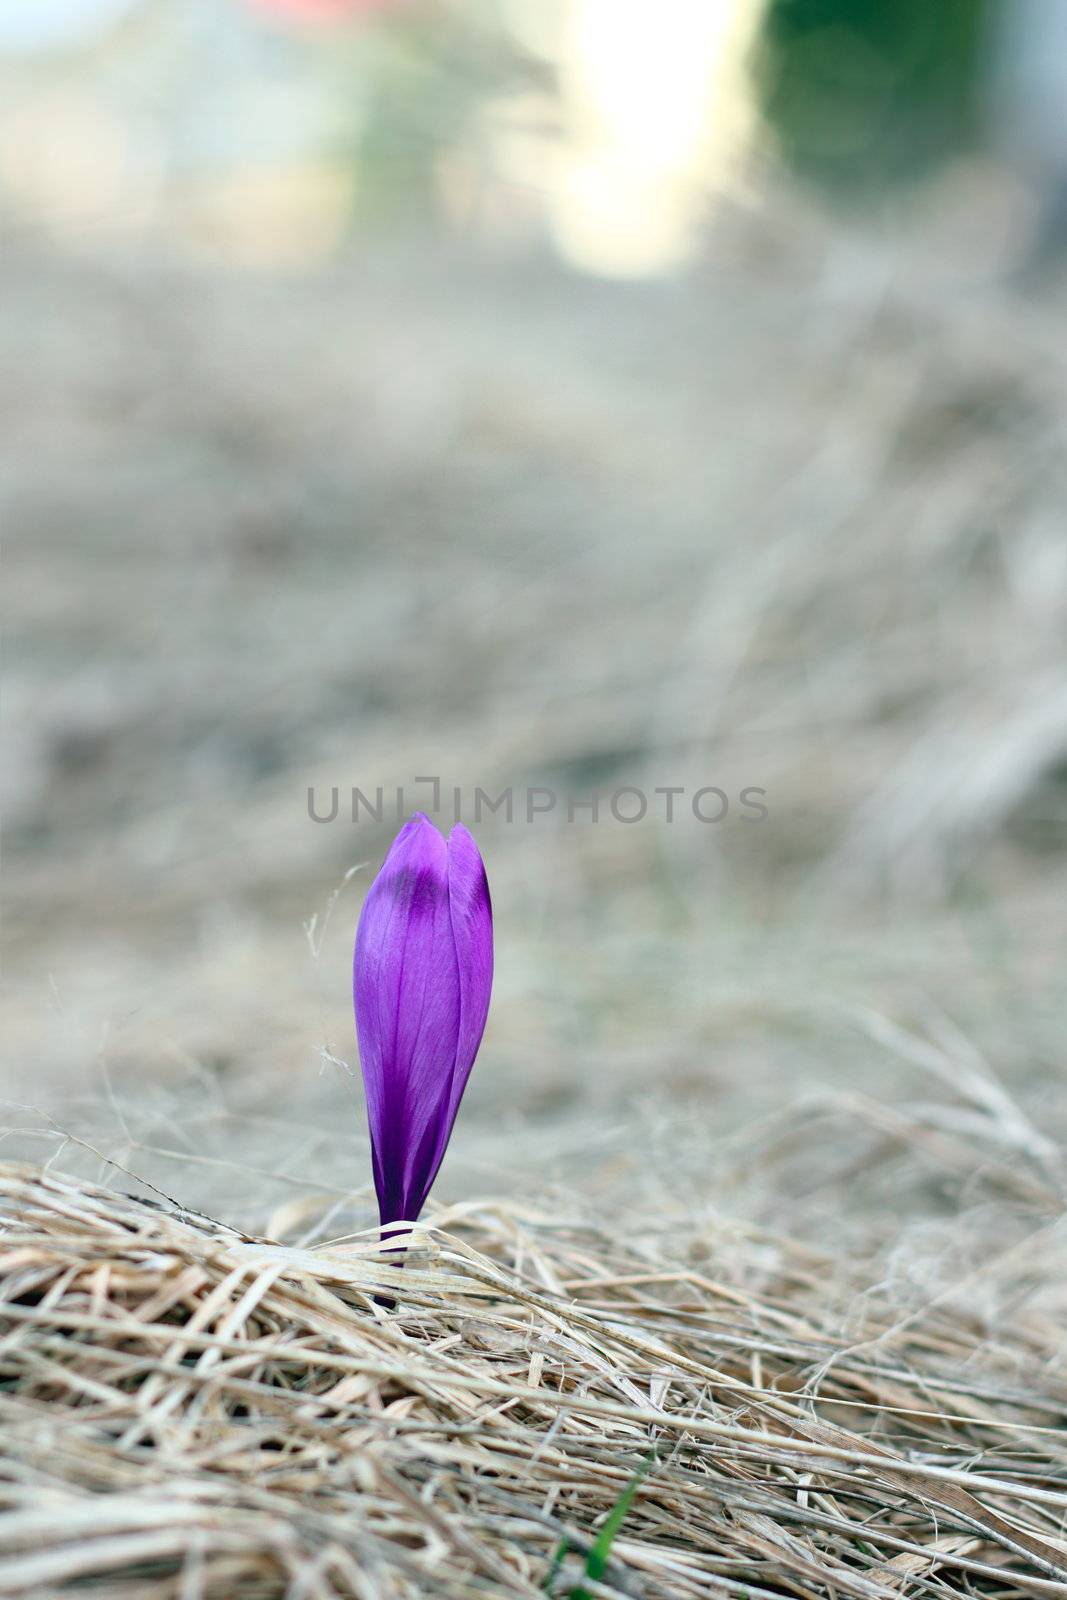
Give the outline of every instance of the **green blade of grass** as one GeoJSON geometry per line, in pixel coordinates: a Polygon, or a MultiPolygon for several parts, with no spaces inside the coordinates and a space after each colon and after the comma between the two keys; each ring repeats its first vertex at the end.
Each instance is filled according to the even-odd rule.
{"type": "MultiPolygon", "coordinates": [[[[586,1558],[585,1577],[597,1582],[605,1576],[612,1546],[626,1516],[640,1483],[651,1467],[655,1458],[651,1454],[641,1465],[608,1514],[586,1558]]],[[[570,1600],[592,1600],[588,1590],[579,1584],[570,1590],[570,1600]]]]}
{"type": "Polygon", "coordinates": [[[560,1542],[555,1551],[542,1587],[545,1593],[550,1593],[555,1579],[561,1568],[568,1552],[569,1547],[567,1538],[565,1536],[560,1542]]]}

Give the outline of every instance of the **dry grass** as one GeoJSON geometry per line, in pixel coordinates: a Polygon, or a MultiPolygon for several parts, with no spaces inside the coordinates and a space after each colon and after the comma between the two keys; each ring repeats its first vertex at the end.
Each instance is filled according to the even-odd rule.
{"type": "Polygon", "coordinates": [[[740,1222],[713,1228],[667,1209],[597,1221],[577,1200],[572,1214],[496,1199],[436,1211],[402,1273],[381,1263],[374,1235],[354,1235],[309,1249],[252,1237],[167,1202],[127,1195],[46,1168],[9,1162],[0,1171],[4,1226],[0,1360],[3,1432],[0,1594],[103,1593],[137,1598],[536,1595],[564,1538],[571,1550],[555,1592],[570,1592],[591,1538],[644,1460],[653,1458],[617,1538],[607,1576],[590,1594],[848,1597],[1067,1595],[1067,1391],[1062,1326],[1065,1242],[1055,1194],[1037,1181],[1027,1236],[909,1310],[861,1264],[740,1222]]]}
{"type": "Polygon", "coordinates": [[[720,220],[702,272],[675,286],[604,286],[531,264],[368,243],[318,277],[263,280],[149,259],[10,250],[0,297],[0,465],[18,544],[7,700],[5,1091],[16,1103],[4,1155],[54,1153],[50,1167],[0,1167],[7,1241],[0,1285],[0,1593],[173,1597],[538,1593],[563,1535],[579,1553],[651,1453],[602,1592],[681,1596],[1067,1596],[1062,1047],[1067,1021],[1056,934],[1067,899],[1064,519],[1067,374],[1059,304],[1021,301],[960,262],[929,275],[779,195],[761,213],[720,220]],[[409,783],[420,772],[471,789],[547,783],[576,798],[630,784],[766,786],[769,824],[481,826],[498,914],[498,979],[489,1031],[440,1191],[465,1203],[435,1211],[387,1312],[373,1234],[321,1241],[369,1221],[362,1109],[347,1110],[337,1059],[353,1056],[349,961],[359,897],[392,829],[310,822],[306,788],[409,783]]]}

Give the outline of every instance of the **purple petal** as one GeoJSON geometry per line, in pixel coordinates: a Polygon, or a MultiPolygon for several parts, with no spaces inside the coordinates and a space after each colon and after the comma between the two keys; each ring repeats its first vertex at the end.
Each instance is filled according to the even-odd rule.
{"type": "Polygon", "coordinates": [[[458,823],[450,834],[447,848],[450,919],[459,979],[459,1013],[454,1068],[444,1089],[442,1109],[437,1124],[437,1143],[426,1151],[427,1172],[423,1200],[431,1187],[443,1160],[463,1093],[481,1042],[489,1006],[493,972],[493,937],[491,904],[484,864],[472,835],[458,823]]]}
{"type": "Polygon", "coordinates": [[[402,828],[366,898],[357,933],[354,966],[356,1018],[372,1145],[375,1183],[382,1223],[417,1218],[452,1128],[449,1104],[460,1032],[461,988],[449,903],[448,850],[440,833],[426,817],[418,813],[402,828]]]}
{"type": "Polygon", "coordinates": [[[481,1042],[489,1008],[493,975],[493,929],[491,899],[484,864],[475,840],[466,828],[458,823],[451,832],[447,846],[449,903],[460,985],[460,1017],[455,1069],[449,1103],[450,1121],[454,1120],[481,1042]]]}

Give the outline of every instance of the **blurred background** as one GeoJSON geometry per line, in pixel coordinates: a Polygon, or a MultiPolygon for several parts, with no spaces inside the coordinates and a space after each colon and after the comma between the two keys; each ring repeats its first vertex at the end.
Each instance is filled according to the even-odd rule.
{"type": "Polygon", "coordinates": [[[352,821],[347,797],[438,775],[447,826],[452,794],[544,785],[562,797],[552,814],[478,822],[497,909],[498,981],[488,1034],[437,1194],[642,1193],[658,1204],[786,1217],[795,1231],[917,1219],[989,1197],[956,1192],[978,1146],[991,1187],[1012,1198],[1027,1162],[1051,1172],[1067,1119],[1063,1055],[1067,789],[1067,454],[1067,6],[1055,0],[424,0],[0,0],[0,501],[8,541],[5,701],[5,1150],[101,1173],[111,1156],[178,1197],[248,1226],[314,1230],[370,1221],[369,1174],[349,998],[351,932],[396,821],[352,821]],[[687,800],[624,825],[605,806],[620,786],[765,790],[766,820],[696,821],[687,800]],[[565,806],[600,793],[600,817],[565,806]]]}

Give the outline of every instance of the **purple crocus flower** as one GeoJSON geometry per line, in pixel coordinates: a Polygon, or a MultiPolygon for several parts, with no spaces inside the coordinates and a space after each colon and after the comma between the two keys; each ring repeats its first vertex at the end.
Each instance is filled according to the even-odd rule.
{"type": "Polygon", "coordinates": [[[447,841],[425,814],[417,813],[402,827],[367,895],[357,929],[354,960],[354,994],[358,1040],[367,1104],[375,1185],[382,1225],[417,1219],[443,1159],[461,1099],[480,1044],[489,1007],[493,965],[492,912],[484,864],[472,835],[457,823],[447,841]]]}

